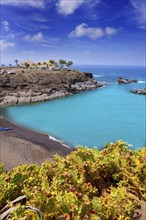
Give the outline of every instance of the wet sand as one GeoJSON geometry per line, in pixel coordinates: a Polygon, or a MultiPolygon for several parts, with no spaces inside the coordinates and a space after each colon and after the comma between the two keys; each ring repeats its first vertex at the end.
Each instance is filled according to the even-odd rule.
{"type": "Polygon", "coordinates": [[[48,160],[53,160],[54,155],[57,154],[63,156],[65,156],[75,149],[68,146],[64,145],[60,142],[56,140],[51,139],[49,135],[37,132],[20,126],[12,122],[6,118],[1,116],[0,121],[0,127],[12,127],[12,131],[0,131],[0,163],[1,161],[4,165],[5,170],[10,170],[14,167],[22,163],[28,164],[33,163],[40,164],[45,161],[48,160]]]}

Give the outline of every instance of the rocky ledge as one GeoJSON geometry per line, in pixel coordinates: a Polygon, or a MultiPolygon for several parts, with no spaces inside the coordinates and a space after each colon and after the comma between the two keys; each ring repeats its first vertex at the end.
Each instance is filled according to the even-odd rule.
{"type": "Polygon", "coordinates": [[[131,90],[132,93],[139,94],[146,95],[146,88],[144,89],[135,89],[131,90]]]}
{"type": "Polygon", "coordinates": [[[118,77],[118,82],[119,84],[123,84],[136,83],[138,82],[138,80],[132,79],[133,80],[129,79],[123,79],[122,77],[118,77]]]}
{"type": "Polygon", "coordinates": [[[55,98],[62,97],[75,93],[83,91],[98,88],[103,86],[93,79],[92,73],[85,73],[77,71],[71,71],[63,70],[59,71],[39,70],[29,69],[31,70],[18,68],[12,70],[8,69],[3,72],[5,73],[0,75],[0,107],[20,104],[38,102],[49,100],[51,100],[55,98]]]}

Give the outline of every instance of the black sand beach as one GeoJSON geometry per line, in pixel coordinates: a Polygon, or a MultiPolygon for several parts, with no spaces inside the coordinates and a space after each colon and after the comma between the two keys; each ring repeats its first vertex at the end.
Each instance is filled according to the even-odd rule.
{"type": "Polygon", "coordinates": [[[37,132],[17,125],[6,118],[1,116],[0,121],[0,127],[12,127],[12,131],[0,131],[0,162],[4,163],[4,167],[7,171],[22,163],[24,163],[28,164],[33,163],[40,164],[46,160],[53,160],[53,155],[58,154],[62,156],[65,156],[75,149],[72,148],[64,145],[60,142],[56,140],[50,139],[49,135],[37,132]]]}

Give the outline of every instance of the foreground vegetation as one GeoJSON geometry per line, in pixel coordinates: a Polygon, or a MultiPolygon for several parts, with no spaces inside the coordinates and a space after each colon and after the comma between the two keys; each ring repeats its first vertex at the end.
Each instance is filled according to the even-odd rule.
{"type": "MultiPolygon", "coordinates": [[[[40,166],[36,165],[21,165],[8,172],[4,171],[2,164],[0,170],[0,209],[17,197],[23,195],[27,195],[26,206],[32,206],[38,208],[41,212],[44,219],[53,219],[94,220],[128,220],[132,219],[135,211],[139,204],[140,200],[146,200],[146,149],[135,150],[130,150],[124,142],[120,141],[112,144],[107,144],[103,150],[85,148],[80,147],[65,158],[55,155],[55,162],[49,162],[47,161],[40,166]]],[[[23,219],[40,219],[36,213],[24,208],[26,207],[17,203],[17,209],[11,214],[10,219],[14,220],[23,219]]]]}

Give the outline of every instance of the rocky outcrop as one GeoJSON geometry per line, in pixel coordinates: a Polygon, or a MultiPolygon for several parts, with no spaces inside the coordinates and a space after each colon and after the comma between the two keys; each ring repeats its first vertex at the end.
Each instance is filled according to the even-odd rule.
{"type": "Polygon", "coordinates": [[[118,77],[118,82],[119,84],[123,84],[136,83],[138,82],[138,80],[132,79],[133,80],[127,79],[123,79],[122,77],[118,77]]]}
{"type": "Polygon", "coordinates": [[[55,99],[55,98],[62,97],[73,94],[73,93],[80,92],[86,90],[93,89],[103,86],[93,79],[92,73],[82,73],[78,71],[60,71],[38,70],[26,70],[18,69],[14,71],[13,69],[14,74],[7,74],[7,73],[0,75],[0,106],[6,106],[20,104],[38,102],[55,99]]]}
{"type": "Polygon", "coordinates": [[[131,90],[132,93],[139,94],[146,95],[146,88],[144,89],[135,89],[131,90]]]}

